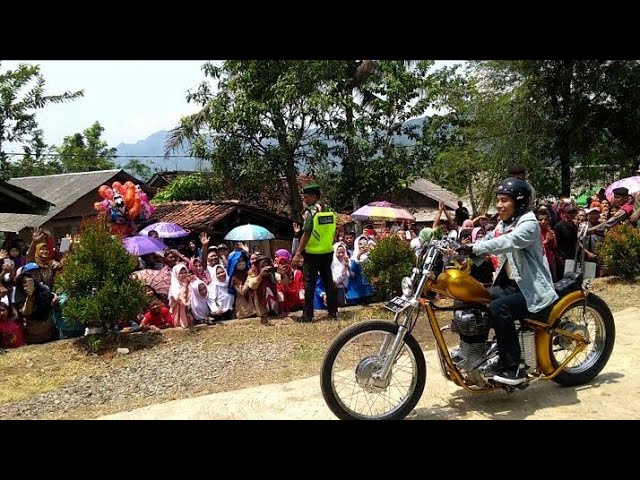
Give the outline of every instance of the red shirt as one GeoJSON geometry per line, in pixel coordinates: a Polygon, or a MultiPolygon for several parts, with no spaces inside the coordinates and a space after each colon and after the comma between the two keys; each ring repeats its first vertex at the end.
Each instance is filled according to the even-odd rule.
{"type": "Polygon", "coordinates": [[[0,322],[0,344],[3,349],[17,348],[25,345],[23,336],[22,327],[14,322],[9,320],[0,322]]]}
{"type": "Polygon", "coordinates": [[[172,315],[167,307],[161,307],[159,313],[155,316],[150,309],[145,315],[141,325],[148,326],[152,325],[158,327],[166,326],[173,327],[174,325],[174,320],[172,315]]]}

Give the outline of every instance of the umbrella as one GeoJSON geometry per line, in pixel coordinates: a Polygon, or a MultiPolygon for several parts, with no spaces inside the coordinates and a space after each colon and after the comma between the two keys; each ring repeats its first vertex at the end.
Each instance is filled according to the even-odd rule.
{"type": "Polygon", "coordinates": [[[238,241],[247,241],[268,240],[273,239],[276,237],[265,228],[258,225],[248,224],[239,226],[231,230],[224,238],[225,240],[238,241]]]}
{"type": "Polygon", "coordinates": [[[402,220],[415,221],[413,215],[403,208],[387,201],[376,201],[368,204],[355,211],[351,214],[351,218],[358,220],[402,220]]]}
{"type": "Polygon", "coordinates": [[[609,201],[613,201],[613,190],[620,187],[625,187],[629,190],[629,194],[632,195],[635,193],[640,192],[640,176],[635,176],[631,177],[625,178],[611,184],[605,191],[605,195],[609,201]]]}
{"type": "Polygon", "coordinates": [[[159,240],[152,237],[138,235],[123,239],[123,244],[126,250],[132,255],[139,256],[163,250],[167,248],[165,244],[159,240]]]}
{"type": "Polygon", "coordinates": [[[149,231],[155,230],[160,238],[177,238],[184,237],[189,235],[189,231],[184,229],[180,226],[174,223],[168,222],[159,222],[150,225],[146,227],[139,232],[140,235],[148,235],[149,231]]]}

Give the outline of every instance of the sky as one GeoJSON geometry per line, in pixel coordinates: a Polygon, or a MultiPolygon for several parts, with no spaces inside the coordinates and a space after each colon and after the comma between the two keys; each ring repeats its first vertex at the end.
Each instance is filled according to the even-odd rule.
{"type": "MultiPolygon", "coordinates": [[[[196,112],[200,107],[186,102],[187,91],[196,88],[205,78],[201,68],[205,61],[53,61],[23,60],[19,61],[2,61],[1,70],[15,69],[20,63],[39,64],[45,81],[45,94],[53,94],[84,89],[84,97],[67,103],[47,106],[38,112],[36,117],[48,144],[61,144],[64,137],[84,130],[98,120],[105,129],[103,137],[110,146],[114,147],[121,143],[135,143],[160,130],[169,130],[177,125],[181,117],[196,112]]],[[[451,65],[462,61],[436,61],[436,66],[451,65]]]]}

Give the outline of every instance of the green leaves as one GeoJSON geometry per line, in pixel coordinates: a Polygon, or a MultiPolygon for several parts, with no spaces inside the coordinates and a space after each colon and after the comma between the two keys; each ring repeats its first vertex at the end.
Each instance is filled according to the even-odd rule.
{"type": "Polygon", "coordinates": [[[42,131],[38,129],[36,118],[36,111],[45,107],[51,103],[55,104],[74,100],[83,96],[83,91],[71,92],[65,92],[59,95],[44,95],[45,79],[41,76],[39,65],[30,65],[22,64],[16,69],[0,73],[0,178],[5,179],[15,176],[38,174],[58,173],[59,167],[54,161],[51,166],[41,154],[43,153],[42,131]],[[20,144],[25,148],[29,147],[26,158],[19,159],[17,165],[11,165],[9,161],[9,155],[3,151],[3,145],[9,142],[20,144]]]}
{"type": "Polygon", "coordinates": [[[116,168],[114,159],[117,154],[116,148],[109,147],[106,141],[100,139],[104,129],[97,120],[93,125],[82,132],[65,137],[61,146],[57,148],[58,160],[62,165],[65,173],[90,171],[95,170],[104,170],[116,168]]]}
{"type": "Polygon", "coordinates": [[[70,323],[78,323],[90,326],[105,326],[112,327],[117,322],[123,319],[134,319],[144,306],[146,301],[144,285],[130,277],[137,265],[136,258],[127,253],[118,237],[111,235],[104,220],[86,220],[80,235],[80,241],[65,258],[65,269],[56,279],[56,288],[67,293],[68,298],[63,307],[64,314],[70,323]]]}

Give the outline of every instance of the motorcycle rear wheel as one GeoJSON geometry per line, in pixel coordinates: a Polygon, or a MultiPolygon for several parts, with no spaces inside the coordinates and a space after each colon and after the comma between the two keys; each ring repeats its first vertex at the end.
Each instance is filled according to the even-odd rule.
{"type": "Polygon", "coordinates": [[[410,334],[406,334],[387,381],[376,385],[372,377],[381,367],[399,327],[393,323],[376,320],[356,324],[342,332],[332,343],[324,357],[321,372],[321,390],[326,403],[337,417],[344,420],[399,420],[408,415],[418,402],[423,392],[426,380],[426,364],[424,355],[416,339],[410,334]],[[387,348],[381,352],[386,337],[388,337],[387,348]]]}
{"type": "MultiPolygon", "coordinates": [[[[578,354],[552,381],[564,386],[575,386],[582,385],[590,381],[599,374],[606,364],[611,354],[615,341],[615,325],[612,313],[606,303],[594,294],[589,294],[586,301],[586,309],[584,302],[580,301],[572,305],[562,313],[558,327],[587,336],[590,342],[582,353],[578,354]]],[[[571,341],[560,335],[551,335],[549,344],[550,354],[553,366],[557,368],[571,352],[572,347],[571,341]]]]}

